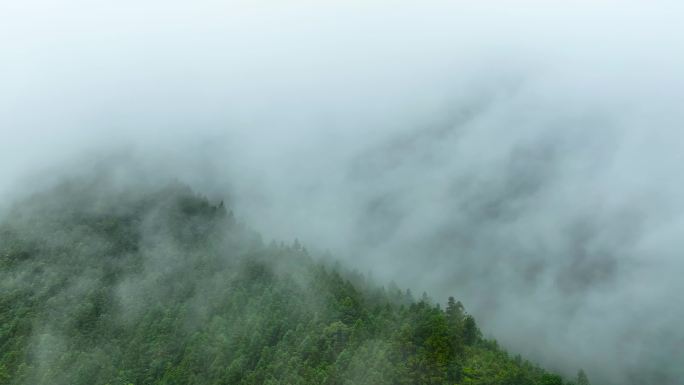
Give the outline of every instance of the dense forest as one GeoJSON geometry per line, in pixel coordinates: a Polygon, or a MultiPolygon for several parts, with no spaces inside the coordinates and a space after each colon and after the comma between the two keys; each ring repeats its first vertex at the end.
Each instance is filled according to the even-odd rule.
{"type": "Polygon", "coordinates": [[[588,380],[582,371],[570,382],[500,348],[494,340],[484,339],[474,319],[455,298],[433,300],[425,295],[416,297],[392,284],[383,286],[369,278],[307,251],[299,241],[284,243],[263,242],[259,234],[237,220],[224,202],[211,202],[179,182],[155,189],[120,188],[100,181],[71,180],[17,203],[0,223],[0,384],[49,385],[238,384],[313,384],[376,385],[387,384],[588,385],[588,380]]]}

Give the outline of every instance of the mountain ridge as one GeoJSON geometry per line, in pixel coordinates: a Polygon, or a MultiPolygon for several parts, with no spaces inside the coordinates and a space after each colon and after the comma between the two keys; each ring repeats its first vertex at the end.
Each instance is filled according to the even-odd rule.
{"type": "MultiPolygon", "coordinates": [[[[84,183],[73,179],[17,204],[0,226],[0,268],[2,293],[0,297],[0,384],[343,384],[453,384],[550,385],[573,384],[501,349],[495,340],[484,339],[472,316],[466,313],[461,303],[450,297],[444,309],[425,294],[419,299],[393,285],[385,287],[362,275],[312,256],[296,239],[291,245],[263,242],[259,234],[237,220],[224,202],[212,203],[179,181],[141,192],[100,183],[84,183]]],[[[587,385],[586,377],[578,376],[578,385],[587,385]]]]}

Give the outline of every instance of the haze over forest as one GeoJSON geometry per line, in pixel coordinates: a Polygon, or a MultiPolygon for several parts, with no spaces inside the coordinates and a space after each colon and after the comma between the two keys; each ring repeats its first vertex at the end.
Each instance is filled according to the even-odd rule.
{"type": "Polygon", "coordinates": [[[114,190],[144,191],[178,180],[214,202],[225,201],[239,220],[260,233],[265,242],[301,242],[312,255],[329,255],[383,285],[394,282],[418,295],[424,291],[443,306],[450,295],[461,300],[486,337],[495,337],[502,347],[571,378],[582,367],[596,384],[682,384],[684,350],[683,301],[684,161],[684,50],[683,6],[676,1],[476,2],[421,1],[319,2],[120,1],[109,4],[78,0],[21,0],[0,3],[0,219],[8,218],[14,204],[71,178],[89,178],[105,169],[114,190]]]}

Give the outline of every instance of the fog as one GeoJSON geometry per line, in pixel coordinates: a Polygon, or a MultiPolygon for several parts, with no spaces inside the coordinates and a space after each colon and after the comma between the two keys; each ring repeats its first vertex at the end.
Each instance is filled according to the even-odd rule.
{"type": "Polygon", "coordinates": [[[269,239],[300,240],[313,250],[328,250],[351,266],[443,301],[449,294],[461,299],[487,334],[496,337],[505,348],[570,375],[582,366],[596,384],[681,383],[684,346],[682,285],[684,238],[684,183],[681,179],[684,149],[684,70],[683,6],[670,1],[485,2],[315,2],[118,1],[5,1],[0,8],[0,210],[28,192],[66,175],[114,161],[139,180],[179,178],[208,195],[227,198],[237,215],[269,239]]]}

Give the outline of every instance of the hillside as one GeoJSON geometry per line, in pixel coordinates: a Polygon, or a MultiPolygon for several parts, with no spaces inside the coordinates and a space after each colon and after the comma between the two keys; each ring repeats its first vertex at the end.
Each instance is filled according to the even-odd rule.
{"type": "MultiPolygon", "coordinates": [[[[346,384],[350,385],[413,384],[553,385],[571,383],[497,347],[497,342],[483,338],[475,322],[459,302],[450,297],[444,309],[426,296],[417,299],[394,285],[384,287],[366,277],[310,255],[298,241],[288,245],[263,242],[258,234],[237,221],[223,202],[210,202],[178,182],[156,190],[135,191],[72,180],[17,204],[0,226],[0,384],[101,385],[190,384],[346,384]]],[[[580,375],[579,382],[586,385],[586,379],[580,375]]]]}

